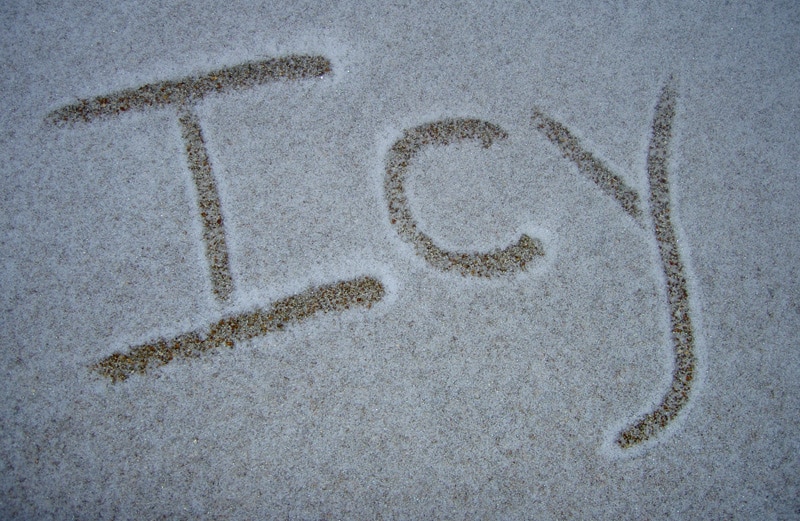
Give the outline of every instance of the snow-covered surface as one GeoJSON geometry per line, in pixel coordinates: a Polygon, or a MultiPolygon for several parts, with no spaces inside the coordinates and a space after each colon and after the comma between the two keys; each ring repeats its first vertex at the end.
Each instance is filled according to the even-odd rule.
{"type": "Polygon", "coordinates": [[[516,518],[543,519],[794,518],[800,516],[800,381],[798,257],[800,250],[800,9],[796,5],[647,2],[474,2],[342,2],[333,8],[317,2],[97,2],[3,2],[0,119],[0,281],[0,517],[5,519],[516,518]],[[294,54],[324,57],[332,70],[322,76],[210,93],[190,105],[200,124],[221,208],[234,290],[227,301],[214,294],[195,187],[176,108],[168,105],[64,124],[53,123],[51,113],[82,100],[294,54]],[[668,426],[641,444],[622,449],[614,440],[620,431],[656,406],[670,387],[675,362],[665,276],[649,209],[648,156],[658,98],[668,83],[677,92],[668,163],[671,214],[691,308],[695,372],[688,400],[668,426]],[[208,327],[316,287],[365,276],[379,280],[386,292],[378,303],[316,314],[276,330],[114,382],[91,368],[113,354],[208,327]],[[420,148],[408,166],[404,194],[417,226],[445,251],[489,252],[509,246],[527,233],[545,250],[520,270],[479,278],[434,268],[394,224],[385,185],[390,150],[411,128],[455,118],[472,118],[498,125],[508,136],[483,149],[475,139],[420,148]],[[535,109],[566,127],[583,148],[640,195],[641,223],[583,174],[533,123],[535,109]]]}

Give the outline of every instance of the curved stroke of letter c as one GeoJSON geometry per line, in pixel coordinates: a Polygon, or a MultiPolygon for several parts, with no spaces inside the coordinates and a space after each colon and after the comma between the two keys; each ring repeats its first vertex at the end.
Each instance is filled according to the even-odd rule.
{"type": "MultiPolygon", "coordinates": [[[[667,84],[663,89],[656,107],[647,159],[650,213],[666,282],[666,295],[669,309],[674,362],[671,385],[657,406],[617,434],[614,441],[623,450],[654,438],[671,423],[688,402],[696,370],[696,356],[694,348],[694,336],[689,310],[689,300],[683,264],[678,251],[677,238],[671,221],[667,163],[668,146],[672,135],[676,93],[673,85],[667,84]]],[[[402,239],[414,245],[417,252],[433,267],[443,270],[458,270],[464,275],[488,277],[502,273],[524,269],[526,264],[536,256],[545,255],[539,240],[522,235],[517,244],[485,254],[448,252],[435,245],[430,237],[420,231],[411,214],[404,187],[408,164],[422,147],[429,145],[445,145],[464,139],[479,139],[486,148],[495,140],[505,138],[507,133],[495,125],[476,119],[450,119],[419,126],[408,131],[393,145],[388,154],[384,187],[389,205],[390,221],[402,239]]],[[[590,153],[584,149],[567,128],[535,109],[532,122],[562,153],[564,157],[574,162],[582,174],[594,182],[603,192],[617,200],[624,211],[642,228],[646,228],[638,202],[638,194],[590,153]]]]}
{"type": "Polygon", "coordinates": [[[401,138],[394,143],[387,156],[386,172],[384,187],[389,209],[391,223],[402,239],[412,244],[419,255],[435,268],[445,271],[454,270],[464,275],[488,277],[525,269],[526,265],[536,257],[545,255],[540,241],[523,234],[516,244],[486,253],[474,253],[446,251],[435,244],[429,236],[420,230],[411,213],[404,186],[409,164],[413,158],[424,146],[435,145],[443,146],[466,139],[480,140],[484,148],[488,148],[495,139],[503,139],[508,136],[500,127],[484,121],[475,119],[447,119],[423,125],[407,130],[401,138]]]}

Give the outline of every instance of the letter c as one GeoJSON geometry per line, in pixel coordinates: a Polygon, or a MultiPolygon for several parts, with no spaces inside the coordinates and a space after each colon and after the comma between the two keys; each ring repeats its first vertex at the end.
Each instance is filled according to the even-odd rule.
{"type": "Polygon", "coordinates": [[[456,270],[465,276],[490,277],[526,269],[526,265],[536,257],[544,255],[544,249],[540,241],[523,234],[516,244],[486,253],[447,251],[436,245],[430,236],[421,231],[411,212],[404,186],[409,165],[423,147],[433,145],[443,146],[466,139],[480,140],[483,148],[488,148],[495,139],[504,139],[508,134],[498,126],[478,119],[446,119],[422,125],[405,131],[403,136],[394,143],[387,155],[384,188],[388,204],[390,222],[402,239],[412,244],[417,254],[421,255],[434,268],[444,271],[456,270]]]}

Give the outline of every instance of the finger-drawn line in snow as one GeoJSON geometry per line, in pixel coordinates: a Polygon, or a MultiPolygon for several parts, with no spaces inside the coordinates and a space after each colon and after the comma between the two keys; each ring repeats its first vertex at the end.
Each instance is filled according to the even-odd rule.
{"type": "Polygon", "coordinates": [[[381,282],[371,277],[363,277],[313,288],[275,302],[269,307],[226,317],[213,324],[209,328],[182,334],[170,339],[164,339],[131,348],[127,353],[116,353],[93,365],[92,369],[116,382],[123,381],[133,374],[144,374],[150,370],[164,365],[177,358],[195,358],[212,349],[220,347],[233,347],[236,342],[248,340],[271,332],[280,331],[290,325],[302,322],[316,314],[341,311],[355,307],[370,307],[384,297],[385,289],[381,282]]]}
{"type": "MultiPolygon", "coordinates": [[[[598,159],[585,149],[566,127],[546,115],[536,107],[533,111],[532,124],[568,159],[574,162],[581,173],[599,187],[603,193],[615,199],[623,210],[643,229],[652,231],[657,243],[666,284],[666,297],[670,319],[674,366],[671,385],[657,406],[617,434],[614,441],[620,448],[627,449],[654,438],[670,424],[688,402],[696,371],[696,358],[686,279],[671,218],[667,160],[675,109],[676,90],[669,82],[662,90],[656,107],[647,159],[651,224],[646,222],[640,208],[638,194],[598,159]]],[[[446,119],[418,126],[407,131],[393,145],[387,154],[384,187],[391,224],[402,239],[414,246],[415,252],[436,269],[443,271],[455,270],[466,276],[490,277],[524,269],[531,260],[545,254],[541,242],[523,234],[517,244],[488,253],[449,252],[436,245],[431,237],[420,230],[411,212],[405,187],[409,167],[418,153],[426,146],[444,146],[463,140],[479,140],[486,149],[496,140],[508,136],[498,125],[476,119],[446,119]]]]}

